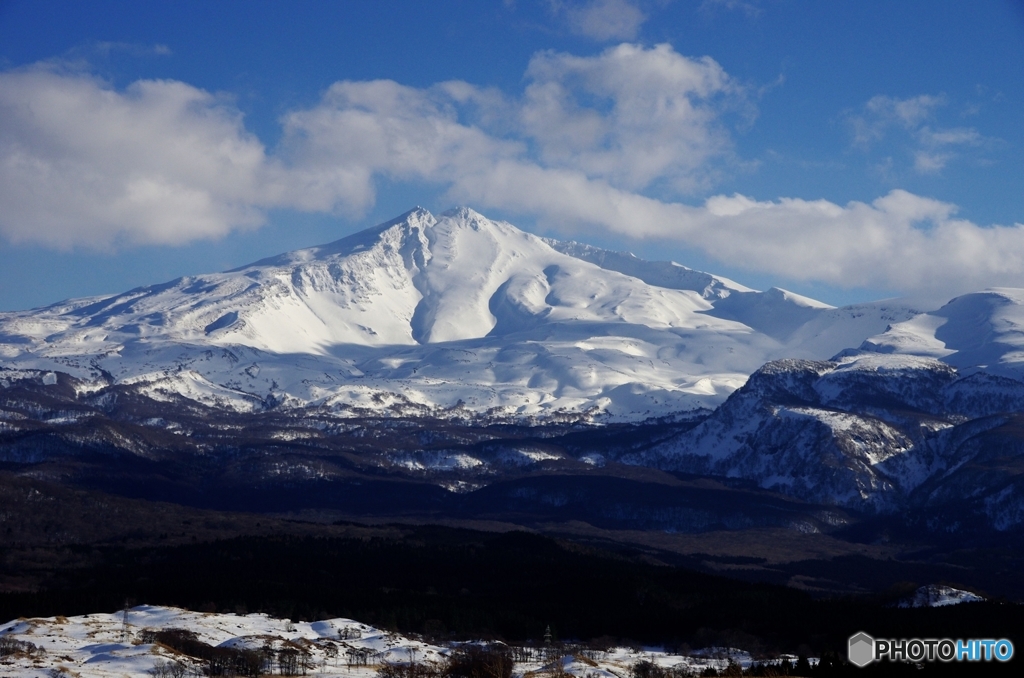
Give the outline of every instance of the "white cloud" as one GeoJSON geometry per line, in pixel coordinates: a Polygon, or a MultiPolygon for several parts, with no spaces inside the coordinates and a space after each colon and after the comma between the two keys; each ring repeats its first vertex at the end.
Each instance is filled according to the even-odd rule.
{"type": "MultiPolygon", "coordinates": [[[[422,91],[387,83],[340,83],[316,108],[289,117],[303,132],[292,137],[297,147],[315,149],[318,167],[337,167],[354,161],[369,177],[417,178],[445,183],[450,200],[537,217],[543,226],[569,233],[598,228],[640,238],[656,238],[697,248],[732,265],[798,280],[817,281],[839,286],[951,293],[993,284],[1024,285],[1024,226],[985,228],[955,217],[955,206],[897,190],[872,202],[841,204],[792,198],[760,202],[740,195],[712,197],[699,207],[652,198],[641,191],[660,182],[670,182],[678,195],[707,176],[708,168],[729,160],[731,150],[715,97],[739,95],[729,77],[714,61],[686,59],[665,46],[647,50],[626,44],[589,58],[542,52],[529,65],[524,95],[518,101],[463,83],[445,83],[422,91]]],[[[911,105],[890,107],[898,120],[917,125],[931,103],[924,98],[911,105]]],[[[942,164],[938,156],[919,160],[942,164]]]]}
{"type": "Polygon", "coordinates": [[[373,176],[453,182],[489,171],[495,162],[508,160],[572,172],[628,190],[668,186],[674,193],[686,193],[711,184],[714,174],[732,161],[732,143],[719,117],[730,99],[742,99],[742,91],[713,59],[688,59],[664,44],[648,49],[626,43],[589,58],[544,51],[533,58],[526,72],[527,85],[521,98],[512,98],[462,82],[446,82],[427,89],[411,88],[389,81],[335,83],[315,108],[289,113],[284,119],[285,137],[281,159],[287,162],[293,177],[305,177],[301,205],[308,209],[365,209],[373,199],[373,176]]]}
{"type": "Polygon", "coordinates": [[[881,140],[894,126],[912,131],[919,127],[924,121],[930,118],[936,108],[946,104],[943,96],[922,95],[902,100],[886,96],[879,95],[872,98],[865,104],[861,113],[849,117],[855,143],[864,146],[881,140]]]}
{"type": "Polygon", "coordinates": [[[702,13],[709,14],[718,9],[722,9],[728,11],[739,11],[745,14],[750,18],[755,18],[761,15],[763,11],[759,4],[758,0],[749,1],[743,0],[703,0],[699,8],[702,13]]]}
{"type": "Polygon", "coordinates": [[[282,155],[289,172],[291,201],[296,206],[306,210],[339,211],[357,214],[373,204],[375,176],[399,180],[449,181],[461,174],[482,171],[487,164],[497,159],[522,153],[522,144],[493,137],[475,127],[459,123],[456,105],[472,100],[489,104],[485,92],[477,92],[464,83],[446,83],[428,90],[410,88],[391,81],[346,82],[332,84],[316,108],[288,113],[283,120],[285,132],[282,155]]]}
{"type": "Polygon", "coordinates": [[[538,144],[540,160],[548,165],[579,169],[588,174],[634,190],[647,187],[657,181],[671,183],[676,190],[689,191],[706,186],[708,177],[717,169],[713,161],[728,155],[731,149],[730,137],[720,122],[721,99],[741,95],[741,89],[712,58],[690,59],[676,53],[668,44],[646,49],[624,43],[593,58],[546,52],[533,57],[527,71],[528,83],[519,114],[523,133],[538,144]]]}
{"type": "Polygon", "coordinates": [[[981,146],[986,140],[976,129],[960,127],[950,128],[934,127],[933,123],[938,110],[948,104],[947,97],[940,95],[924,95],[903,99],[879,95],[874,97],[867,102],[860,113],[849,116],[848,121],[852,130],[854,144],[866,149],[880,142],[895,129],[907,137],[912,147],[913,169],[920,174],[937,174],[959,155],[952,147],[981,146]]]}
{"type": "Polygon", "coordinates": [[[269,168],[261,142],[245,131],[238,113],[207,92],[175,81],[139,81],[120,93],[93,77],[37,68],[0,74],[0,231],[12,240],[39,242],[62,248],[82,245],[104,248],[116,242],[175,244],[226,233],[232,227],[252,227],[263,222],[261,191],[269,168]]]}
{"type": "Polygon", "coordinates": [[[908,129],[912,129],[931,116],[934,110],[939,106],[945,105],[946,101],[944,96],[921,95],[901,100],[889,97],[879,96],[874,97],[867,103],[867,108],[884,118],[892,118],[899,121],[908,129]]]}
{"type": "Polygon", "coordinates": [[[452,190],[457,197],[470,203],[536,215],[545,225],[565,232],[582,231],[596,227],[638,238],[654,238],[703,250],[714,258],[742,268],[773,274],[789,280],[816,281],[838,286],[950,295],[993,285],[1024,286],[1024,225],[983,228],[966,220],[954,219],[955,206],[897,190],[870,203],[852,202],[844,206],[823,200],[784,198],[774,201],[757,201],[741,195],[710,197],[701,207],[664,202],[616,188],[574,172],[541,168],[535,165],[504,162],[493,167],[489,172],[463,177],[452,190]]]}
{"type": "Polygon", "coordinates": [[[918,132],[919,137],[923,143],[934,147],[950,145],[978,145],[983,142],[983,138],[978,131],[972,128],[952,128],[940,130],[934,130],[929,127],[922,127],[918,132]]]}
{"type": "Polygon", "coordinates": [[[690,225],[700,231],[690,236],[712,255],[725,261],[741,261],[757,269],[794,279],[820,281],[840,286],[954,293],[996,284],[1024,286],[1024,225],[982,228],[968,221],[955,218],[956,206],[896,189],[869,204],[854,201],[844,206],[821,200],[784,199],[758,203],[742,196],[717,196],[707,201],[703,213],[691,212],[690,225]]]}
{"type": "Polygon", "coordinates": [[[922,174],[935,174],[941,171],[952,157],[951,153],[940,153],[928,152],[919,150],[914,153],[914,166],[916,171],[922,174]]]}
{"type": "Polygon", "coordinates": [[[640,28],[647,18],[639,8],[626,0],[590,0],[581,4],[567,7],[566,14],[570,29],[575,33],[600,41],[635,39],[640,28]]]}
{"type": "MultiPolygon", "coordinates": [[[[1024,286],[1024,225],[985,228],[955,217],[956,206],[897,190],[872,202],[836,203],[795,198],[760,201],[740,195],[716,195],[695,206],[676,201],[694,188],[713,185],[715,172],[726,172],[735,161],[723,111],[745,101],[745,94],[713,59],[687,59],[665,45],[649,48],[622,44],[590,58],[543,51],[532,59],[519,97],[455,81],[418,89],[390,81],[335,82],[316,105],[284,114],[282,144],[272,155],[244,128],[239,112],[216,96],[176,81],[139,81],[121,93],[95,78],[39,68],[0,74],[0,233],[13,240],[39,242],[59,247],[127,243],[179,243],[258,225],[273,206],[359,215],[372,204],[380,180],[425,182],[443,188],[451,201],[536,217],[542,225],[569,233],[598,228],[630,236],[683,244],[737,267],[793,279],[909,292],[957,292],[993,285],[1024,286]]],[[[946,155],[981,138],[973,129],[934,127],[929,115],[939,103],[925,97],[912,100],[878,100],[873,106],[895,125],[919,135],[918,171],[938,171],[949,159],[946,155]]]]}

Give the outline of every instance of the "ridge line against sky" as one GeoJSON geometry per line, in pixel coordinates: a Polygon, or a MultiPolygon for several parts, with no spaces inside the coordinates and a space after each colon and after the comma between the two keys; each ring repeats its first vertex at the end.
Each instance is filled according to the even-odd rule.
{"type": "Polygon", "coordinates": [[[229,268],[282,251],[332,240],[423,203],[436,212],[460,203],[536,232],[676,260],[762,288],[775,283],[835,304],[901,293],[938,299],[989,286],[1024,286],[1024,126],[1020,125],[1024,86],[1012,69],[1024,61],[1024,11],[1018,2],[984,2],[967,14],[953,2],[863,3],[826,9],[807,2],[667,1],[438,3],[431,13],[407,1],[363,5],[299,3],[286,15],[272,3],[179,4],[175,9],[105,2],[85,13],[72,2],[0,2],[0,298],[0,308],[22,308],[72,296],[115,292],[177,275],[229,268]],[[54,281],[40,261],[51,261],[67,275],[54,281]],[[333,33],[354,42],[343,49],[326,39],[333,33]],[[253,52],[258,42],[277,62],[253,52]]]}

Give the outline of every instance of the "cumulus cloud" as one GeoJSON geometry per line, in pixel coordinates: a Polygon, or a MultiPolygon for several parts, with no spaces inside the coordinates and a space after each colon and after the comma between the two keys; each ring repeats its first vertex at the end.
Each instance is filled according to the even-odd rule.
{"type": "MultiPolygon", "coordinates": [[[[791,279],[823,282],[839,286],[953,293],[994,284],[1024,285],[1024,225],[986,228],[956,218],[954,205],[896,190],[870,203],[795,199],[759,201],[740,195],[717,195],[696,206],[651,198],[640,189],[669,176],[685,185],[717,158],[728,156],[728,144],[707,101],[734,86],[716,64],[629,46],[587,59],[544,53],[531,62],[526,90],[518,102],[464,83],[445,83],[424,91],[387,83],[337,83],[317,107],[290,115],[286,123],[296,165],[324,169],[344,167],[360,171],[365,193],[371,193],[374,175],[445,182],[451,201],[534,216],[546,227],[571,233],[596,227],[625,235],[685,243],[725,262],[791,279]],[[685,101],[650,103],[650,93],[669,90],[685,101]],[[643,124],[629,125],[629,114],[652,120],[645,137],[643,124]],[[628,87],[618,69],[624,61],[631,65],[628,87]],[[592,101],[599,94],[609,98],[606,106],[592,101]],[[666,148],[664,157],[648,150],[666,148]],[[689,165],[692,152],[702,161],[689,165]],[[503,137],[487,127],[506,131],[503,137]]],[[[326,193],[322,204],[348,197],[326,193]]]]}
{"type": "Polygon", "coordinates": [[[495,138],[480,129],[460,122],[456,105],[477,99],[490,107],[486,92],[479,92],[464,83],[446,83],[428,90],[406,87],[392,81],[346,82],[332,84],[317,107],[288,113],[283,120],[285,133],[281,154],[289,169],[291,194],[294,205],[306,210],[360,212],[373,204],[375,179],[380,176],[397,180],[451,181],[460,174],[482,171],[489,162],[523,153],[522,143],[495,138]]]}
{"type": "Polygon", "coordinates": [[[570,29],[575,33],[600,41],[635,39],[640,28],[647,18],[639,8],[626,0],[591,0],[580,4],[568,6],[565,10],[570,29]]]}
{"type": "Polygon", "coordinates": [[[942,170],[953,156],[949,153],[938,153],[919,150],[914,153],[914,167],[917,172],[921,174],[937,174],[942,170]]]}
{"type": "MultiPolygon", "coordinates": [[[[984,228],[955,216],[956,206],[897,190],[872,202],[837,203],[791,198],[760,202],[741,195],[715,196],[696,206],[647,196],[644,189],[668,182],[678,195],[708,180],[708,169],[731,159],[730,137],[721,122],[722,98],[743,97],[742,91],[712,59],[686,59],[665,45],[649,49],[624,44],[591,58],[543,52],[531,61],[523,94],[517,99],[456,81],[421,90],[388,83],[338,83],[317,107],[290,115],[286,127],[298,166],[310,167],[307,152],[316,155],[315,167],[340,167],[355,161],[371,192],[374,175],[444,182],[452,201],[533,216],[544,226],[570,233],[599,228],[633,237],[656,238],[701,249],[718,260],[791,279],[823,282],[839,286],[953,293],[994,284],[1023,285],[1024,225],[984,228]]],[[[924,135],[928,109],[938,103],[923,99],[903,105],[885,103],[900,124],[916,125],[924,135]]]]}
{"type": "Polygon", "coordinates": [[[692,236],[712,255],[727,261],[756,261],[758,269],[801,280],[818,280],[836,285],[952,293],[998,284],[1016,286],[1024,285],[1024,225],[984,228],[955,217],[956,206],[896,189],[870,203],[854,201],[842,206],[824,200],[810,201],[792,198],[761,202],[738,196],[715,196],[706,202],[703,211],[691,216],[690,224],[701,232],[692,236]]]}
{"type": "MultiPolygon", "coordinates": [[[[13,240],[40,242],[56,246],[186,242],[260,224],[271,207],[359,215],[373,204],[378,181],[422,181],[442,188],[450,201],[534,217],[545,227],[568,233],[598,228],[629,236],[681,243],[732,265],[792,279],[910,292],[957,292],[992,285],[1024,286],[1024,225],[984,227],[956,217],[956,206],[896,189],[872,202],[837,203],[796,198],[760,201],[741,195],[717,195],[692,205],[681,199],[707,187],[735,164],[726,114],[749,105],[746,92],[711,58],[688,59],[666,45],[647,48],[626,44],[587,58],[552,52],[538,53],[528,66],[523,90],[514,95],[453,80],[422,89],[384,80],[335,82],[315,105],[284,114],[282,143],[271,152],[245,130],[240,113],[227,101],[178,81],[141,81],[120,92],[95,77],[40,68],[0,73],[0,233],[13,240]]],[[[878,99],[870,108],[881,120],[920,135],[919,171],[939,171],[951,149],[969,145],[980,137],[973,129],[937,127],[931,114],[942,101],[920,97],[912,100],[878,99]]],[[[870,140],[872,120],[865,120],[865,138],[870,140]]]]}
{"type": "Polygon", "coordinates": [[[262,144],[244,129],[238,113],[211,94],[177,81],[138,81],[121,93],[92,76],[40,68],[0,73],[0,205],[0,229],[10,240],[39,242],[63,248],[79,245],[104,247],[116,242],[175,244],[226,233],[230,228],[256,226],[263,222],[261,189],[270,168],[262,144]]]}
{"type": "Polygon", "coordinates": [[[547,165],[576,169],[633,190],[645,188],[656,182],[670,183],[674,189],[686,192],[705,187],[716,168],[712,161],[727,156],[731,150],[730,136],[719,121],[725,99],[742,97],[742,90],[712,58],[690,59],[676,53],[668,44],[646,49],[624,43],[593,58],[543,52],[532,59],[527,71],[528,83],[519,113],[522,132],[538,145],[540,160],[547,165]]]}

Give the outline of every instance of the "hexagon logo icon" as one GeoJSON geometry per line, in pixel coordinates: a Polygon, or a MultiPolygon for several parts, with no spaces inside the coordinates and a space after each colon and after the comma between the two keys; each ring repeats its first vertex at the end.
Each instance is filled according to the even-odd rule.
{"type": "Polygon", "coordinates": [[[863,632],[859,632],[849,638],[848,645],[848,658],[851,663],[858,667],[864,667],[873,661],[874,657],[874,638],[863,632]]]}

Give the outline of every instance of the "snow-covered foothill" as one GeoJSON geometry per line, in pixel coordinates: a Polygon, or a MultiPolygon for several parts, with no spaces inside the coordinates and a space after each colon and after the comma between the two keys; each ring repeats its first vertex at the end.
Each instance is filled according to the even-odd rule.
{"type": "Polygon", "coordinates": [[[313,622],[294,622],[261,614],[242,615],[203,613],[174,608],[142,605],[125,611],[69,617],[21,619],[0,625],[0,637],[35,646],[36,652],[15,653],[0,659],[4,676],[34,676],[53,670],[81,678],[115,676],[153,676],[157,668],[175,661],[201,675],[201,660],[181,653],[159,642],[147,642],[146,633],[171,629],[189,632],[201,643],[218,648],[267,650],[268,662],[283,649],[293,649],[302,657],[307,673],[374,676],[377,666],[386,661],[403,662],[414,656],[417,661],[441,660],[447,653],[446,649],[384,631],[347,619],[335,619],[313,622]]]}
{"type": "MultiPolygon", "coordinates": [[[[965,376],[943,361],[924,356],[859,352],[829,361],[783,360],[770,362],[753,374],[746,384],[698,426],[650,449],[623,458],[626,462],[675,470],[750,479],[765,488],[813,502],[882,511],[904,508],[918,489],[925,494],[912,500],[932,504],[955,499],[965,492],[989,502],[988,513],[1005,529],[1022,521],[1013,485],[1003,489],[1004,481],[990,476],[983,482],[970,462],[986,460],[990,452],[976,441],[1004,424],[1003,412],[1011,411],[1024,393],[1024,383],[975,373],[965,376]]],[[[1018,454],[1006,446],[998,446],[998,454],[1018,454]]]]}
{"type": "MultiPolygon", "coordinates": [[[[0,673],[11,678],[37,678],[42,675],[94,678],[173,676],[165,667],[177,665],[188,675],[203,675],[203,662],[150,639],[159,631],[181,630],[209,647],[259,651],[265,669],[281,672],[274,664],[287,652],[299,662],[301,674],[355,678],[373,678],[383,663],[440,662],[461,642],[442,647],[347,619],[303,622],[274,618],[264,614],[227,614],[194,612],[177,608],[142,605],[124,611],[68,617],[24,618],[0,624],[0,636],[11,651],[0,657],[0,673]]],[[[684,655],[669,653],[660,648],[611,648],[603,651],[563,649],[543,646],[532,649],[529,660],[515,662],[514,677],[569,674],[578,678],[618,678],[628,674],[632,666],[643,660],[665,668],[679,668],[695,674],[706,668],[723,669],[731,662],[747,668],[754,660],[748,652],[732,648],[707,648],[684,655]]]]}
{"type": "Polygon", "coordinates": [[[942,585],[930,584],[917,589],[914,594],[900,601],[897,606],[903,608],[941,607],[960,604],[985,601],[983,597],[971,592],[942,585]]]}

